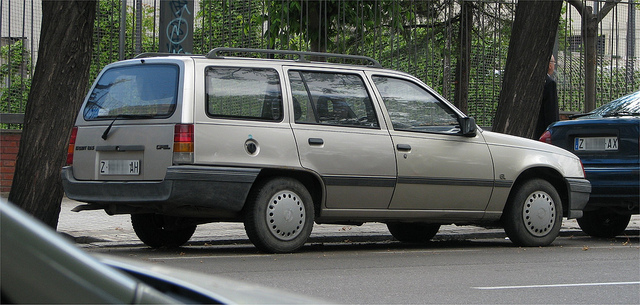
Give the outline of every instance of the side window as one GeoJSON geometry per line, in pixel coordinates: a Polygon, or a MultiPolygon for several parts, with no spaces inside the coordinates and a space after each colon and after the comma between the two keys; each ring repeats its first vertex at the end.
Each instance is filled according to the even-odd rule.
{"type": "Polygon", "coordinates": [[[282,98],[280,80],[276,71],[271,69],[247,68],[207,67],[206,72],[206,111],[209,116],[215,117],[249,119],[275,121],[279,121],[283,119],[282,108],[282,98]]]}
{"type": "Polygon", "coordinates": [[[353,74],[300,71],[299,71],[290,71],[289,75],[294,106],[295,123],[308,123],[379,128],[378,121],[371,100],[361,77],[353,74]]]}
{"type": "Polygon", "coordinates": [[[414,83],[410,81],[388,77],[380,76],[374,76],[372,78],[382,97],[390,117],[395,130],[400,130],[430,132],[447,133],[455,134],[460,131],[456,113],[430,93],[414,83]]]}

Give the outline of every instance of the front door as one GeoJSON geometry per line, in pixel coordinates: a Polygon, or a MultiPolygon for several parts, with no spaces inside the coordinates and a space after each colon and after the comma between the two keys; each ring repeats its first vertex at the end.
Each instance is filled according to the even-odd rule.
{"type": "Polygon", "coordinates": [[[373,76],[372,79],[376,86],[388,111],[394,129],[390,131],[396,152],[398,173],[398,181],[390,209],[439,211],[445,216],[448,210],[456,213],[463,210],[470,211],[484,211],[490,198],[494,184],[493,165],[490,152],[481,134],[470,137],[461,136],[458,119],[461,115],[441,99],[413,80],[383,76],[373,76]]]}

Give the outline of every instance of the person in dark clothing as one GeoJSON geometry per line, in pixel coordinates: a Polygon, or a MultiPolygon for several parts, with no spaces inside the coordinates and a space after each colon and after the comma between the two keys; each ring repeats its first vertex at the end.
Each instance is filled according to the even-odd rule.
{"type": "Polygon", "coordinates": [[[549,65],[543,92],[542,101],[534,136],[536,140],[542,135],[550,124],[559,120],[559,111],[557,91],[555,80],[551,76],[555,69],[555,64],[556,62],[554,56],[552,55],[549,65]]]}

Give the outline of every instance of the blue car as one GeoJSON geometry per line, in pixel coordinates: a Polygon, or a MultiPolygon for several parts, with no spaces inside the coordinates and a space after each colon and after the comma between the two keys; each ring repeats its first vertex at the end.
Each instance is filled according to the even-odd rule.
{"type": "Polygon", "coordinates": [[[551,124],[540,138],[541,141],[561,147],[577,155],[583,163],[587,179],[591,182],[592,192],[582,217],[577,220],[582,230],[591,236],[598,237],[612,237],[623,233],[629,222],[631,215],[639,213],[640,190],[640,159],[639,155],[640,145],[640,91],[639,91],[610,102],[588,113],[575,116],[573,120],[562,121],[551,124]]]}

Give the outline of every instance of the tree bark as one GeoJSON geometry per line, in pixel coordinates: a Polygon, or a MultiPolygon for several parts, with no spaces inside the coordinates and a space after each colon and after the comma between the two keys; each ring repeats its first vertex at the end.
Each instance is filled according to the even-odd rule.
{"type": "Polygon", "coordinates": [[[505,70],[503,85],[493,126],[494,131],[530,138],[534,133],[541,105],[541,101],[545,79],[554,45],[562,6],[562,0],[547,1],[543,0],[532,1],[528,0],[520,0],[517,5],[505,70]]]}
{"type": "Polygon", "coordinates": [[[88,86],[88,75],[93,45],[92,39],[97,0],[43,0],[42,6],[43,18],[38,59],[25,111],[25,121],[9,200],[55,229],[57,225],[63,193],[60,172],[66,161],[66,155],[71,128],[88,86]]]}
{"type": "Polygon", "coordinates": [[[454,103],[456,107],[465,113],[468,113],[468,97],[471,65],[470,67],[472,43],[471,34],[473,26],[473,4],[469,1],[465,1],[463,0],[461,6],[461,12],[459,36],[459,56],[456,69],[456,77],[454,103]]]}
{"type": "MultiPolygon", "coordinates": [[[[598,25],[602,20],[621,0],[605,0],[604,6],[595,13],[592,6],[585,6],[585,2],[581,0],[565,0],[573,6],[574,6],[581,16],[582,30],[582,36],[585,54],[585,92],[584,111],[587,112],[594,110],[596,107],[596,84],[597,80],[596,76],[597,56],[597,35],[598,25]]],[[[631,11],[634,7],[630,5],[631,11]]],[[[633,27],[628,28],[633,29],[633,27]]]]}

